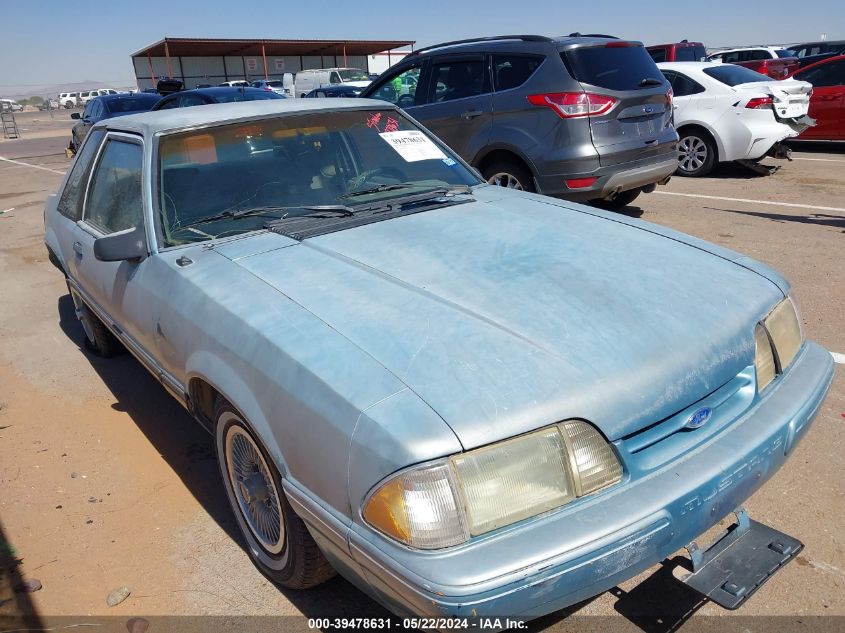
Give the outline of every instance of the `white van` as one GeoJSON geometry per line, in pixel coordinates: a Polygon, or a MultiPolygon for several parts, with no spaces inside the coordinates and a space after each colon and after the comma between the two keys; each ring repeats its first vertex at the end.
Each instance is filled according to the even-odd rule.
{"type": "Polygon", "coordinates": [[[332,84],[341,84],[364,88],[371,82],[366,71],[354,68],[330,68],[328,69],[315,69],[298,71],[295,78],[295,92],[297,97],[303,97],[313,89],[332,84]]]}

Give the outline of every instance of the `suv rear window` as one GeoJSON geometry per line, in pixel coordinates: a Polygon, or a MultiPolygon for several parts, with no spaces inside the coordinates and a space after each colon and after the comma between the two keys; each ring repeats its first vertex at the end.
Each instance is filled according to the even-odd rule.
{"type": "Polygon", "coordinates": [[[706,56],[706,49],[702,46],[678,46],[675,50],[675,61],[702,61],[706,56]]]}
{"type": "Polygon", "coordinates": [[[653,85],[640,85],[644,79],[654,79],[663,80],[663,76],[657,68],[653,60],[641,45],[626,46],[622,43],[615,41],[610,47],[602,46],[575,48],[561,53],[561,57],[575,79],[581,82],[612,90],[633,90],[646,88],[653,89],[653,85]]]}
{"type": "Polygon", "coordinates": [[[735,86],[740,84],[767,81],[772,81],[770,77],[741,66],[737,66],[730,64],[723,64],[709,68],[705,68],[703,72],[724,84],[731,86],[735,86]]]}

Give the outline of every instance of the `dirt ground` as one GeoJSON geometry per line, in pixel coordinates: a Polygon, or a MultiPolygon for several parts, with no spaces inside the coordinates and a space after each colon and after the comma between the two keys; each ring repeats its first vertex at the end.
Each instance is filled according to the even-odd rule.
{"type": "MultiPolygon", "coordinates": [[[[249,563],[224,496],[210,439],[131,356],[101,360],[82,350],[83,335],[61,276],[48,262],[43,244],[43,203],[56,189],[69,163],[63,152],[69,136],[69,112],[19,114],[22,139],[1,142],[0,179],[0,501],[0,559],[21,561],[11,575],[0,572],[0,615],[25,614],[46,618],[70,615],[118,615],[125,619],[137,614],[304,615],[311,617],[381,617],[387,612],[339,577],[312,591],[296,592],[273,587],[249,563]],[[105,604],[110,590],[126,585],[132,594],[115,608],[105,604]],[[44,587],[33,593],[12,592],[11,586],[36,578],[44,587]]],[[[658,193],[642,196],[624,212],[678,229],[743,252],[772,265],[793,282],[808,335],[832,351],[845,354],[845,145],[796,145],[795,159],[769,178],[735,167],[721,168],[709,179],[675,179],[658,193]]],[[[751,516],[801,539],[807,548],[736,613],[744,615],[845,615],[845,477],[845,380],[841,363],[832,389],[812,429],[785,466],[747,505],[751,516]]],[[[540,619],[535,628],[558,628],[568,615],[614,615],[652,631],[693,625],[690,614],[731,615],[710,603],[702,603],[672,580],[667,567],[660,566],[572,610],[540,619]]]]}

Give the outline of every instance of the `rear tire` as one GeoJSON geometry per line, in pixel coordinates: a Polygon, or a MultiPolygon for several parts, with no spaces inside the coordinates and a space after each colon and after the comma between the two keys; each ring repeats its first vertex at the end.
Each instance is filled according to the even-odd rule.
{"type": "Polygon", "coordinates": [[[300,518],[296,515],[285,496],[278,470],[260,441],[238,411],[221,397],[215,405],[215,451],[229,502],[247,546],[247,550],[254,564],[272,582],[292,589],[306,589],[320,584],[333,577],[336,573],[322,553],[300,518]]]}
{"type": "Polygon", "coordinates": [[[595,207],[607,210],[617,210],[625,207],[629,205],[639,196],[642,191],[640,188],[637,188],[622,192],[612,199],[598,199],[590,200],[590,204],[595,207]]]}
{"type": "Polygon", "coordinates": [[[483,169],[482,175],[489,184],[500,186],[506,188],[534,192],[536,190],[533,178],[529,170],[519,163],[513,160],[506,160],[492,163],[483,169]]]}
{"type": "Polygon", "coordinates": [[[677,174],[686,177],[704,177],[712,171],[716,163],[716,147],[711,137],[701,129],[696,128],[682,129],[679,133],[680,138],[678,145],[679,153],[677,174]]]}

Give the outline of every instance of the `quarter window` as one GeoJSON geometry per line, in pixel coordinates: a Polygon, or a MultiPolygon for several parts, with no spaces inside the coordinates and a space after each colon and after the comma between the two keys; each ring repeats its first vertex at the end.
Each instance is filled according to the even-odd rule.
{"type": "Polygon", "coordinates": [[[461,60],[435,64],[433,68],[434,102],[442,102],[465,98],[479,95],[485,93],[484,68],[483,60],[461,60]]]}
{"type": "Polygon", "coordinates": [[[105,233],[110,233],[133,228],[142,222],[142,192],[141,187],[142,147],[138,144],[110,138],[102,153],[94,172],[85,207],[85,221],[105,233]]]}
{"type": "Polygon", "coordinates": [[[77,156],[73,167],[57,206],[57,210],[63,215],[75,221],[81,220],[82,214],[82,196],[92,163],[104,134],[102,130],[93,130],[87,136],[77,156]]]}
{"type": "Polygon", "coordinates": [[[671,79],[674,97],[687,96],[704,92],[705,89],[699,84],[690,78],[677,72],[671,79]]]}
{"type": "Polygon", "coordinates": [[[543,60],[543,57],[519,55],[494,55],[492,59],[493,65],[494,86],[496,91],[506,90],[518,87],[525,83],[537,69],[543,60]]]}

